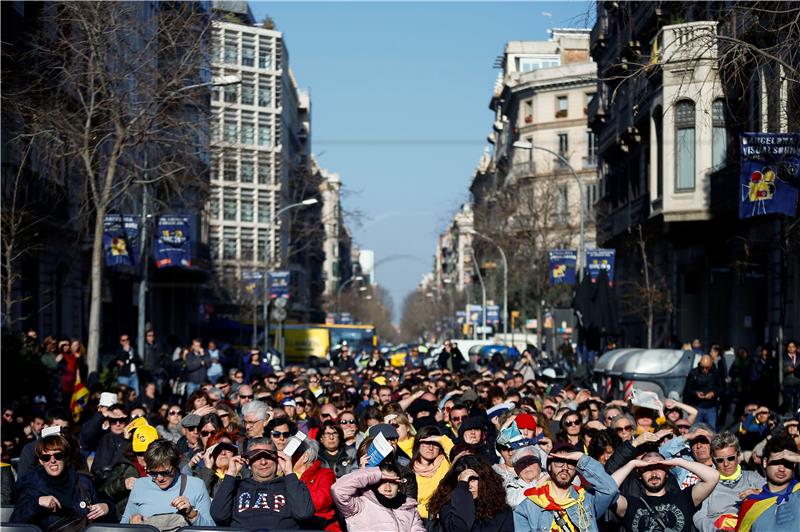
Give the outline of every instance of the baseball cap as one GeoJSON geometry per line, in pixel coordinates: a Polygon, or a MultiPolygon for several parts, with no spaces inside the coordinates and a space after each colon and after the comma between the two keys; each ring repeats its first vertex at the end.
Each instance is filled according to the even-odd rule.
{"type": "Polygon", "coordinates": [[[138,453],[145,452],[150,444],[151,443],[159,438],[157,430],[153,427],[147,424],[143,424],[135,430],[132,439],[132,450],[138,453]]]}
{"type": "Polygon", "coordinates": [[[575,446],[569,443],[565,442],[557,442],[553,447],[549,454],[564,453],[570,453],[576,451],[575,446]]]}
{"type": "Polygon", "coordinates": [[[461,402],[472,401],[472,402],[477,401],[478,397],[475,391],[471,389],[468,389],[461,394],[460,399],[461,402]]]}
{"type": "Polygon", "coordinates": [[[369,428],[368,435],[371,437],[375,437],[379,434],[383,434],[387,440],[392,439],[399,439],[399,435],[396,429],[392,425],[385,423],[380,423],[373,426],[369,428]]]}
{"type": "Polygon", "coordinates": [[[297,405],[293,398],[289,397],[287,397],[282,400],[280,404],[281,407],[288,406],[292,407],[296,407],[297,405]]]}
{"type": "Polygon", "coordinates": [[[192,413],[190,413],[183,418],[180,423],[182,427],[187,428],[191,428],[199,426],[200,420],[201,419],[199,415],[192,413]]]}
{"type": "Polygon", "coordinates": [[[102,392],[100,396],[99,405],[101,407],[109,407],[117,403],[117,394],[110,392],[102,392]]]}
{"type": "Polygon", "coordinates": [[[142,417],[137,417],[126,426],[125,429],[126,432],[132,432],[138,429],[143,426],[148,424],[146,418],[142,417]]]}

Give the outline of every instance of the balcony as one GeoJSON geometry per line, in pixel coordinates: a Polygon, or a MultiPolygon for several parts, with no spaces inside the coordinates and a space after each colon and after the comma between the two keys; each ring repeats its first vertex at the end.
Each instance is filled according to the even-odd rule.
{"type": "Polygon", "coordinates": [[[520,162],[513,164],[507,176],[506,181],[508,183],[516,180],[534,177],[536,169],[534,161],[526,161],[524,162],[520,162]]]}
{"type": "Polygon", "coordinates": [[[650,195],[645,193],[625,204],[604,215],[598,212],[597,236],[598,244],[605,244],[622,234],[626,233],[629,228],[645,223],[648,218],[650,205],[650,195]]]}
{"type": "Polygon", "coordinates": [[[585,169],[596,169],[598,162],[598,158],[596,154],[594,155],[589,155],[582,157],[582,167],[585,169]]]}
{"type": "Polygon", "coordinates": [[[593,54],[600,50],[605,46],[606,40],[606,33],[608,29],[608,17],[604,14],[599,16],[590,33],[590,41],[591,51],[593,54]]]}

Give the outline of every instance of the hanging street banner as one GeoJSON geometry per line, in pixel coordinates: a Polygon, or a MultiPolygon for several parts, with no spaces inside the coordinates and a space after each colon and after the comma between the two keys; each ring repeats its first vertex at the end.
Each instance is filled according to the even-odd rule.
{"type": "Polygon", "coordinates": [[[551,250],[549,253],[549,259],[550,283],[556,285],[563,284],[574,285],[576,281],[576,272],[577,252],[574,250],[551,250]]]}
{"type": "Polygon", "coordinates": [[[103,241],[106,266],[110,268],[130,267],[135,268],[137,261],[137,250],[139,230],[139,215],[107,214],[104,218],[104,228],[103,241]]]}
{"type": "Polygon", "coordinates": [[[465,311],[456,311],[456,323],[460,325],[466,324],[467,320],[467,312],[465,311]]]}
{"type": "Polygon", "coordinates": [[[466,310],[467,314],[467,324],[474,325],[483,325],[482,320],[483,319],[482,312],[482,305],[468,305],[466,310]]]}
{"type": "Polygon", "coordinates": [[[609,283],[612,283],[614,279],[615,249],[607,249],[597,248],[586,250],[586,265],[587,271],[593,283],[596,279],[602,270],[606,271],[609,279],[609,283]]]}
{"type": "Polygon", "coordinates": [[[800,133],[741,133],[741,159],[739,209],[739,218],[743,219],[761,215],[774,214],[782,214],[792,217],[796,216],[800,185],[800,133]]]}
{"type": "Polygon", "coordinates": [[[249,301],[260,301],[263,293],[263,273],[259,271],[242,271],[242,292],[243,298],[249,301]]]}
{"type": "Polygon", "coordinates": [[[487,324],[494,325],[499,324],[500,320],[500,307],[497,305],[487,305],[486,310],[486,318],[487,324]]]}
{"type": "Polygon", "coordinates": [[[268,272],[268,281],[270,298],[273,299],[283,297],[289,298],[291,272],[287,271],[268,272]]]}
{"type": "Polygon", "coordinates": [[[339,314],[339,318],[338,323],[341,324],[352,324],[353,322],[352,316],[351,313],[345,312],[339,314]]]}
{"type": "Polygon", "coordinates": [[[181,215],[162,215],[159,219],[156,238],[154,242],[154,257],[158,268],[174,267],[183,268],[192,268],[189,233],[189,217],[181,215]]]}

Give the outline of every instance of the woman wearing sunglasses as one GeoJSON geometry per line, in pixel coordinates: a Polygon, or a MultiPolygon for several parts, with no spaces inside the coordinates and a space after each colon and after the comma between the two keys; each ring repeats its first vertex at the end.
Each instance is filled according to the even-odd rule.
{"type": "Polygon", "coordinates": [[[346,447],[355,451],[356,447],[358,432],[358,423],[355,416],[352,411],[348,410],[340,412],[338,421],[342,431],[346,447]]]}
{"type": "Polygon", "coordinates": [[[60,434],[54,434],[39,439],[36,445],[36,456],[41,467],[35,469],[20,479],[18,485],[18,498],[9,522],[34,524],[45,530],[59,521],[84,518],[90,521],[101,520],[115,521],[116,511],[111,501],[101,501],[88,477],[79,473],[67,463],[72,451],[71,445],[65,437],[60,434]]]}
{"type": "Polygon", "coordinates": [[[180,423],[182,419],[183,413],[181,409],[178,405],[167,405],[168,407],[165,413],[165,423],[161,424],[156,427],[158,431],[160,438],[177,443],[183,435],[183,430],[180,423]]]}
{"type": "Polygon", "coordinates": [[[506,493],[500,476],[480,458],[473,456],[468,456],[458,460],[441,481],[436,491],[428,504],[428,511],[431,519],[437,520],[444,532],[490,531],[503,532],[514,532],[513,514],[506,502],[506,493]]]}
{"type": "Polygon", "coordinates": [[[333,500],[344,517],[349,532],[395,531],[400,532],[424,532],[425,528],[418,513],[416,500],[407,497],[400,488],[405,481],[401,476],[399,467],[392,461],[384,460],[379,467],[369,467],[356,470],[340,478],[334,485],[332,489],[333,500]]]}
{"type": "Polygon", "coordinates": [[[123,515],[120,522],[135,524],[156,524],[154,518],[164,521],[163,514],[177,515],[170,523],[173,527],[179,522],[189,525],[207,526],[215,524],[210,515],[210,498],[201,479],[182,475],[179,470],[180,457],[176,445],[165,440],[156,440],[149,445],[144,455],[144,460],[148,477],[136,479],[123,515]]]}
{"type": "Polygon", "coordinates": [[[576,411],[569,411],[563,415],[560,421],[560,429],[556,437],[556,442],[562,442],[567,443],[577,449],[579,449],[586,453],[585,439],[584,435],[585,428],[580,417],[576,411]]]}

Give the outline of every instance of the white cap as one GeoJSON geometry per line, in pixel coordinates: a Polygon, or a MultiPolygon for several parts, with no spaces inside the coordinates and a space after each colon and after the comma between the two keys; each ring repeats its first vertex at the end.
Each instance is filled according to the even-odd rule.
{"type": "Polygon", "coordinates": [[[57,425],[53,425],[55,426],[50,426],[42,429],[41,434],[42,438],[53,435],[57,435],[61,433],[61,427],[57,425]]]}
{"type": "Polygon", "coordinates": [[[109,407],[117,403],[117,394],[110,392],[102,392],[100,397],[99,406],[102,407],[109,407]]]}

